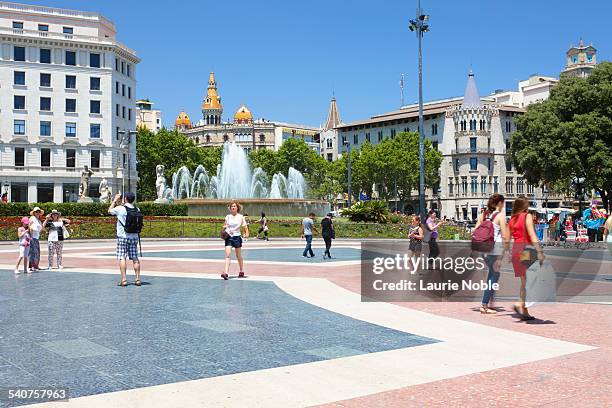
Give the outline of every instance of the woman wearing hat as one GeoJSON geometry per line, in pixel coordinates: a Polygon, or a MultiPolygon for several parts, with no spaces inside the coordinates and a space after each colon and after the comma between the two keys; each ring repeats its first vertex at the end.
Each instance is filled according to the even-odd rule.
{"type": "Polygon", "coordinates": [[[41,218],[44,214],[44,211],[40,207],[35,207],[30,213],[31,217],[29,219],[29,228],[31,237],[29,255],[29,269],[32,271],[39,271],[40,251],[40,246],[39,242],[40,234],[43,228],[41,218]]]}
{"type": "Polygon", "coordinates": [[[57,265],[58,269],[63,269],[62,261],[63,245],[64,238],[67,238],[67,232],[65,226],[70,223],[68,220],[61,218],[61,213],[54,209],[48,215],[45,223],[45,227],[48,232],[48,269],[51,269],[53,265],[53,257],[55,253],[57,257],[57,265]]]}

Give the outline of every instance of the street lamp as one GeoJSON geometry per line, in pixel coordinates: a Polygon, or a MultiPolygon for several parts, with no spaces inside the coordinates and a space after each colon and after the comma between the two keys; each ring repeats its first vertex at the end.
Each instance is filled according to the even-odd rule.
{"type": "Polygon", "coordinates": [[[351,206],[351,199],[352,195],[351,184],[351,146],[349,142],[345,140],[343,143],[344,146],[347,146],[348,152],[348,204],[347,202],[349,209],[351,206]]]}
{"type": "MultiPolygon", "coordinates": [[[[118,132],[121,136],[121,141],[120,145],[122,149],[127,150],[127,171],[128,181],[127,190],[130,191],[131,189],[131,174],[130,159],[131,153],[130,149],[131,145],[131,139],[132,135],[136,135],[138,133],[133,130],[128,131],[126,130],[121,130],[118,132]]],[[[125,176],[126,164],[124,160],[123,164],[122,185],[122,193],[125,194],[125,176]]]]}
{"type": "Polygon", "coordinates": [[[574,177],[573,182],[576,187],[576,195],[578,199],[579,209],[579,217],[582,213],[582,208],[583,188],[583,184],[586,178],[582,177],[574,177]]]}
{"type": "Polygon", "coordinates": [[[424,33],[429,31],[429,16],[422,13],[422,10],[420,6],[420,0],[417,0],[416,18],[410,21],[409,29],[416,33],[418,41],[418,77],[419,99],[419,155],[420,167],[419,190],[419,203],[421,220],[426,220],[425,197],[424,163],[424,129],[423,106],[422,81],[422,38],[424,33]]]}

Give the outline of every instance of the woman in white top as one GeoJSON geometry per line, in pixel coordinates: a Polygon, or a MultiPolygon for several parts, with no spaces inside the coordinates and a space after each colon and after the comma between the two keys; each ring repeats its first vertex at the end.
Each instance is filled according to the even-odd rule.
{"type": "Polygon", "coordinates": [[[39,242],[40,234],[43,228],[40,218],[44,215],[44,211],[40,207],[35,207],[30,213],[31,216],[29,220],[30,222],[29,227],[31,236],[29,256],[29,269],[32,271],[39,271],[40,253],[40,246],[39,242]]]}
{"type": "Polygon", "coordinates": [[[226,280],[230,278],[228,274],[231,261],[231,256],[232,248],[234,248],[240,271],[238,277],[241,278],[245,277],[244,271],[243,258],[241,253],[242,241],[242,230],[244,230],[244,234],[245,240],[249,235],[248,225],[243,215],[241,213],[242,207],[238,202],[232,201],[228,207],[230,212],[225,218],[223,229],[225,241],[225,264],[224,273],[220,276],[226,280]]]}
{"type": "Polygon", "coordinates": [[[610,254],[612,255],[612,215],[609,215],[604,225],[604,239],[606,243],[607,241],[607,246],[610,254]]]}
{"type": "MultiPolygon", "coordinates": [[[[505,200],[503,195],[496,193],[491,195],[488,201],[486,210],[481,214],[475,227],[476,230],[486,218],[492,220],[494,231],[494,246],[492,251],[486,255],[486,260],[489,270],[487,279],[489,287],[498,282],[500,275],[501,262],[510,241],[510,235],[503,212],[505,208],[505,200]]],[[[491,289],[485,289],[480,310],[481,314],[493,314],[497,311],[492,307],[494,291],[491,289]]]]}
{"type": "Polygon", "coordinates": [[[48,269],[52,269],[54,253],[57,258],[57,269],[63,269],[63,241],[68,238],[67,234],[66,225],[70,223],[68,220],[61,218],[61,213],[54,209],[49,214],[45,222],[45,227],[48,232],[48,269]]]}

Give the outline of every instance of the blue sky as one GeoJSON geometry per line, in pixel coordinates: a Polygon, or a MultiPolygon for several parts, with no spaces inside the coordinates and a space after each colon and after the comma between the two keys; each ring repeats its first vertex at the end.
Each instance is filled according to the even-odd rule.
{"type": "MultiPolygon", "coordinates": [[[[415,35],[408,30],[408,20],[414,16],[416,0],[385,0],[376,2],[360,0],[256,1],[191,0],[179,1],[87,1],[49,0],[38,4],[100,12],[116,23],[119,40],[137,51],[142,60],[137,69],[137,97],[149,97],[163,113],[164,124],[171,126],[180,109],[184,108],[193,120],[201,117],[200,109],[210,69],[215,71],[226,118],[231,117],[243,101],[257,117],[316,126],[325,120],[330,98],[335,92],[343,122],[348,122],[396,109],[400,104],[399,76],[405,74],[405,99],[407,103],[417,100],[417,45],[415,35]]],[[[612,2],[604,0],[578,2],[563,0],[422,0],[422,7],[430,17],[431,30],[424,38],[424,96],[426,100],[462,95],[470,66],[474,70],[480,93],[487,94],[497,89],[514,89],[518,80],[534,74],[557,76],[565,62],[565,51],[581,37],[598,48],[598,60],[609,60],[612,52],[612,2]]]]}

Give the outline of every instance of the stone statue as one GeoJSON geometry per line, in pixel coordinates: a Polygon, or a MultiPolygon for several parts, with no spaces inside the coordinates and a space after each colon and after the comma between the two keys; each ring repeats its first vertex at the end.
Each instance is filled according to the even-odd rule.
{"type": "Polygon", "coordinates": [[[157,203],[167,203],[168,201],[166,197],[163,197],[167,187],[167,183],[166,179],[164,175],[165,167],[162,165],[156,165],[156,183],[155,183],[157,194],[157,199],[154,201],[157,203]]]}
{"type": "Polygon", "coordinates": [[[110,201],[112,194],[111,188],[108,185],[108,181],[104,178],[103,178],[100,183],[99,188],[100,198],[100,202],[104,202],[106,203],[110,202],[110,201]]]}
{"type": "Polygon", "coordinates": [[[94,173],[87,165],[84,165],[83,171],[82,171],[80,180],[79,195],[82,198],[89,198],[89,185],[91,177],[94,173]]]}

